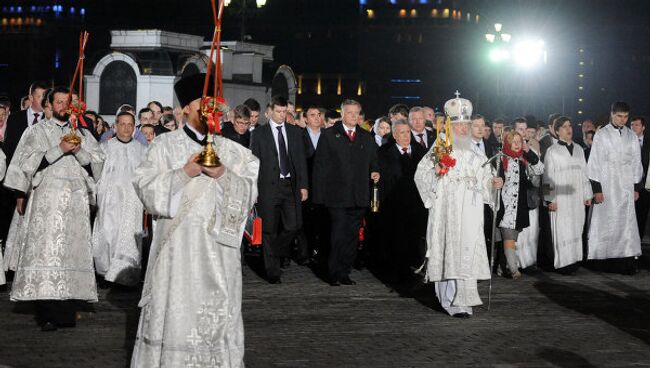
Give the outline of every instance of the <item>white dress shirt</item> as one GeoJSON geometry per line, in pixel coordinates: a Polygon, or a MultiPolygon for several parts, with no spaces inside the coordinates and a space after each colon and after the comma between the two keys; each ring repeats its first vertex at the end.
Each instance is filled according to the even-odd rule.
{"type": "Polygon", "coordinates": [[[310,128],[308,127],[306,128],[310,139],[315,150],[317,147],[317,146],[321,132],[320,128],[317,132],[315,132],[310,128]]]}
{"type": "MultiPolygon", "coordinates": [[[[287,137],[286,130],[284,123],[277,123],[270,119],[269,118],[269,122],[274,140],[275,145],[278,158],[278,167],[280,167],[280,160],[278,136],[278,127],[283,127],[279,130],[281,130],[284,140],[287,152],[287,156],[289,152],[288,149],[288,141],[287,137]]],[[[288,178],[292,176],[288,173],[285,177],[280,173],[280,178],[288,178]]]]}
{"type": "Polygon", "coordinates": [[[426,129],[423,130],[423,131],[419,133],[413,130],[411,130],[412,133],[415,138],[416,143],[421,144],[419,134],[423,134],[421,138],[422,138],[424,145],[426,148],[430,148],[428,146],[428,138],[427,134],[428,134],[426,129]]]}
{"type": "Polygon", "coordinates": [[[474,148],[483,153],[486,154],[485,145],[483,140],[476,141],[472,139],[472,143],[473,147],[474,148]]]}
{"type": "Polygon", "coordinates": [[[404,154],[403,148],[407,148],[407,152],[406,153],[410,156],[412,151],[411,149],[411,145],[409,145],[406,147],[404,147],[396,143],[396,147],[397,147],[400,153],[400,154],[404,154]]]}
{"type": "Polygon", "coordinates": [[[38,113],[33,110],[30,105],[26,112],[27,116],[27,123],[28,127],[32,127],[35,115],[36,114],[38,114],[37,122],[43,119],[44,119],[44,115],[42,111],[38,113]]]}

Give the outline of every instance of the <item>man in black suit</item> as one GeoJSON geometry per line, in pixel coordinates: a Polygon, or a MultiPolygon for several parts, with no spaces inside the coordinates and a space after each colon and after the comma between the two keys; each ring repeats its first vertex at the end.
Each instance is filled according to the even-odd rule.
{"type": "Polygon", "coordinates": [[[250,138],[251,134],[249,129],[251,125],[251,111],[247,106],[242,104],[237,106],[233,111],[233,122],[224,122],[221,133],[223,137],[230,139],[248,148],[250,145],[250,138]]]}
{"type": "Polygon", "coordinates": [[[301,202],[308,198],[308,187],[307,166],[304,148],[304,142],[300,128],[285,123],[287,111],[287,100],[280,96],[276,96],[271,99],[270,108],[269,123],[258,127],[253,132],[251,138],[251,149],[254,155],[260,159],[260,171],[258,179],[258,214],[262,219],[263,245],[264,261],[268,282],[275,284],[281,282],[281,258],[290,256],[290,245],[302,223],[301,202]]]}
{"type": "Polygon", "coordinates": [[[395,140],[378,148],[378,160],[382,179],[379,183],[380,197],[380,224],[379,231],[381,235],[379,239],[383,262],[389,269],[391,281],[399,283],[410,281],[413,275],[412,268],[420,266],[423,262],[426,248],[424,236],[426,231],[427,213],[415,184],[414,177],[418,163],[426,153],[426,149],[419,144],[413,143],[411,131],[406,120],[398,120],[392,123],[392,135],[395,140]]]}
{"type": "MultiPolygon", "coordinates": [[[[326,228],[327,214],[323,206],[315,203],[310,198],[303,203],[304,234],[299,245],[299,259],[306,263],[315,252],[319,260],[326,256],[326,252],[323,246],[323,241],[327,239],[326,232],[326,228]]],[[[310,189],[313,185],[313,167],[314,157],[318,144],[321,135],[324,130],[323,125],[323,120],[320,109],[315,106],[310,106],[302,112],[307,127],[303,130],[303,136],[307,161],[309,184],[310,189]]]]}
{"type": "Polygon", "coordinates": [[[321,132],[314,160],[314,202],[323,204],[329,211],[331,222],[331,246],[328,265],[331,286],[356,284],[349,276],[356,257],[358,241],[358,234],[362,219],[369,205],[370,197],[370,179],[377,183],[380,177],[377,159],[377,145],[369,132],[357,127],[361,106],[356,100],[344,100],[341,106],[342,121],[321,132]]]}
{"type": "Polygon", "coordinates": [[[647,175],[650,158],[650,141],[646,134],[646,120],[642,117],[638,116],[631,119],[631,129],[637,137],[641,148],[641,159],[643,170],[643,177],[639,184],[636,184],[635,191],[639,193],[639,197],[635,204],[636,215],[641,239],[644,237],[647,220],[650,209],[650,193],[643,188],[645,184],[647,175]]]}
{"type": "Polygon", "coordinates": [[[411,108],[408,115],[408,122],[410,126],[412,134],[411,141],[415,143],[420,144],[426,151],[434,144],[435,140],[435,131],[430,131],[426,129],[426,121],[425,112],[424,108],[415,106],[411,108]]]}
{"type": "MultiPolygon", "coordinates": [[[[551,229],[550,214],[546,205],[539,206],[539,222],[540,232],[538,240],[537,265],[542,268],[547,269],[552,269],[554,260],[554,250],[551,229]]],[[[540,157],[542,161],[544,160],[546,151],[554,144],[558,142],[557,136],[553,127],[555,122],[561,115],[556,113],[549,115],[548,122],[548,134],[540,139],[540,157]]],[[[544,198],[544,187],[543,184],[540,188],[540,198],[544,198]]]]}

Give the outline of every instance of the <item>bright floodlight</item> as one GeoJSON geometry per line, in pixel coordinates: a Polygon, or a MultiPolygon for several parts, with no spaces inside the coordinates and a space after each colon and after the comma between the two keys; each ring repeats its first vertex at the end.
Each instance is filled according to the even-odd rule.
{"type": "Polygon", "coordinates": [[[544,42],[541,40],[527,40],[519,43],[513,48],[513,57],[515,62],[519,67],[526,68],[531,68],[541,63],[546,63],[546,52],[544,46],[544,42]]]}
{"type": "Polygon", "coordinates": [[[266,5],[266,0],[256,0],[257,7],[260,8],[266,5]]]}
{"type": "Polygon", "coordinates": [[[495,48],[490,51],[489,56],[489,57],[492,62],[499,63],[506,60],[510,58],[510,52],[507,50],[503,48],[495,48]]]}

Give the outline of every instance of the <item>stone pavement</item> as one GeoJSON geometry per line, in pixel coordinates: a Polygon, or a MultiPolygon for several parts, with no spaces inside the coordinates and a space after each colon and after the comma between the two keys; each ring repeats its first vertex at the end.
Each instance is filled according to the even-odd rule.
{"type": "MultiPolygon", "coordinates": [[[[636,277],[598,273],[581,268],[574,277],[551,273],[536,273],[515,281],[496,277],[491,311],[478,307],[472,320],[457,320],[441,312],[430,285],[422,286],[409,295],[402,295],[381,282],[368,270],[354,272],[352,276],[359,283],[355,286],[330,287],[307,268],[293,265],[285,272],[282,285],[269,285],[248,268],[244,269],[244,310],[247,367],[374,367],[605,367],[650,366],[650,271],[645,267],[636,277]]],[[[139,316],[137,307],[138,291],[102,290],[99,303],[83,314],[76,328],[42,334],[35,324],[29,306],[10,303],[6,292],[0,294],[0,367],[126,367],[139,316]]],[[[486,282],[480,284],[482,296],[487,294],[486,282]]]]}

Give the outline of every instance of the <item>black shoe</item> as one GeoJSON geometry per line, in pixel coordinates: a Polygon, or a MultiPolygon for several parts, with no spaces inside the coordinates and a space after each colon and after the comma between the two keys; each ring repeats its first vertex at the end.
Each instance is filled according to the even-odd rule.
{"type": "Polygon", "coordinates": [[[331,285],[329,286],[337,286],[335,287],[341,286],[341,282],[338,280],[331,280],[329,284],[331,285]]]}
{"type": "Polygon", "coordinates": [[[268,278],[268,282],[271,284],[281,284],[282,282],[280,277],[279,276],[277,277],[270,277],[268,278]]]}
{"type": "Polygon", "coordinates": [[[462,312],[460,313],[456,313],[452,315],[452,317],[457,318],[463,319],[467,319],[471,317],[470,316],[468,313],[462,312]]]}
{"type": "Polygon", "coordinates": [[[340,280],[340,283],[344,285],[356,285],[356,282],[351,279],[348,277],[347,277],[340,280]]]}
{"type": "Polygon", "coordinates": [[[41,329],[44,332],[56,331],[58,328],[58,326],[54,323],[49,321],[42,324],[41,329]]]}

